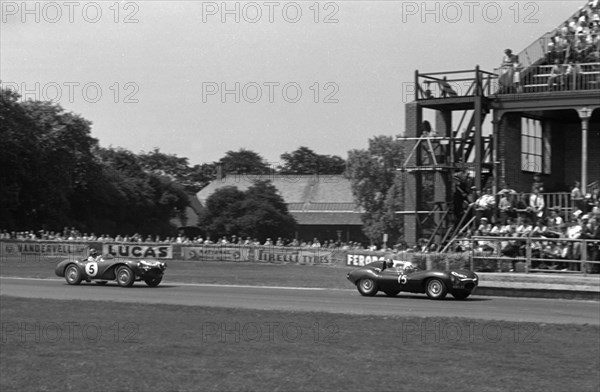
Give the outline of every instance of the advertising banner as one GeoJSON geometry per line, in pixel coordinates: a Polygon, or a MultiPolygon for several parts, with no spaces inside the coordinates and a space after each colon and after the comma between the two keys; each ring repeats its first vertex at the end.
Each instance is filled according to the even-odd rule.
{"type": "Polygon", "coordinates": [[[213,261],[250,261],[249,252],[250,248],[246,247],[232,247],[210,246],[198,246],[188,247],[182,247],[182,255],[184,260],[213,261]]]}
{"type": "Polygon", "coordinates": [[[262,247],[254,249],[254,261],[260,262],[279,263],[315,264],[332,264],[334,261],[334,251],[325,249],[311,249],[275,247],[262,247]]]}
{"type": "Polygon", "coordinates": [[[173,249],[172,245],[154,245],[132,244],[103,244],[102,251],[103,254],[111,254],[116,257],[137,258],[171,259],[173,258],[173,249]]]}
{"type": "Polygon", "coordinates": [[[385,259],[385,256],[382,254],[374,254],[372,253],[368,254],[364,254],[348,253],[346,256],[346,266],[363,266],[376,261],[381,261],[385,259]]]}
{"type": "Polygon", "coordinates": [[[207,245],[203,246],[182,246],[182,255],[185,260],[210,261],[237,261],[246,262],[250,261],[266,263],[285,263],[308,264],[339,264],[343,263],[345,252],[337,250],[324,249],[318,248],[296,248],[269,246],[222,246],[207,245]]]}
{"type": "Polygon", "coordinates": [[[2,256],[18,256],[31,255],[45,257],[69,256],[82,257],[87,255],[89,245],[81,243],[65,243],[33,241],[2,241],[0,244],[2,256]]]}

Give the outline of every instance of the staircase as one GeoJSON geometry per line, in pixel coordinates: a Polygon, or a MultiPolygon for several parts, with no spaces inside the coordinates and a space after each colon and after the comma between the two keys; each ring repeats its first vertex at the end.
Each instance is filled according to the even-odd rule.
{"type": "MultiPolygon", "coordinates": [[[[476,130],[475,121],[475,113],[473,112],[467,125],[461,136],[461,131],[462,119],[452,137],[458,138],[462,138],[461,142],[455,146],[455,159],[463,163],[472,161],[474,157],[472,155],[475,144],[475,134],[476,130]]],[[[488,113],[489,112],[483,108],[481,115],[481,122],[478,126],[482,126],[488,113]]],[[[466,114],[469,111],[465,111],[463,118],[466,114]]]]}

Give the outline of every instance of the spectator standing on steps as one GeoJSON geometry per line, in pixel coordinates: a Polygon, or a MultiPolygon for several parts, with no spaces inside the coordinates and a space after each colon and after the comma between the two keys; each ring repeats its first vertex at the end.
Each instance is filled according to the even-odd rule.
{"type": "Polygon", "coordinates": [[[580,186],[581,186],[579,181],[575,181],[573,186],[571,190],[571,200],[573,209],[572,212],[574,212],[577,210],[583,211],[584,209],[583,205],[584,199],[583,195],[581,191],[580,186]]]}
{"type": "Polygon", "coordinates": [[[543,218],[544,214],[545,207],[545,203],[542,195],[540,195],[540,191],[543,191],[543,188],[539,187],[534,187],[533,192],[530,197],[529,202],[529,207],[532,214],[532,220],[534,224],[539,220],[543,218]]]}

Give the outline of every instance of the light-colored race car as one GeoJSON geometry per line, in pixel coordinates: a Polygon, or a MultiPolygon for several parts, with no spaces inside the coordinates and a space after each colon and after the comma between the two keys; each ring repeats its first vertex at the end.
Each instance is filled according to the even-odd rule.
{"type": "Polygon", "coordinates": [[[140,260],[136,260],[112,257],[112,255],[105,255],[94,258],[89,258],[80,260],[66,259],[58,263],[55,269],[56,276],[65,277],[67,283],[71,285],[79,285],[82,281],[93,282],[103,285],[110,281],[116,280],[118,285],[124,287],[131,287],[135,281],[144,281],[149,287],[155,287],[159,285],[162,280],[164,272],[166,268],[166,263],[158,261],[140,260]]]}

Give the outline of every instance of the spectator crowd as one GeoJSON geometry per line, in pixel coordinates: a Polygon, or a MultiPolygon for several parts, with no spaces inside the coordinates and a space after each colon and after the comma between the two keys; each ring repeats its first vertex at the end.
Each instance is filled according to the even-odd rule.
{"type": "Polygon", "coordinates": [[[341,249],[370,250],[380,250],[373,246],[365,246],[359,242],[347,242],[332,240],[321,241],[316,237],[309,241],[294,239],[290,240],[279,237],[274,241],[268,237],[263,243],[256,238],[237,236],[223,236],[215,240],[210,237],[195,236],[191,238],[181,233],[176,236],[168,236],[164,237],[148,235],[144,236],[137,233],[130,235],[120,235],[112,236],[105,234],[98,236],[93,233],[82,233],[74,227],[65,227],[62,232],[43,230],[36,231],[30,230],[21,232],[2,230],[0,234],[0,240],[25,240],[91,242],[116,243],[140,243],[194,245],[220,245],[243,246],[278,246],[341,249]]]}
{"type": "Polygon", "coordinates": [[[484,194],[476,193],[476,199],[470,203],[466,214],[472,214],[469,229],[464,231],[453,244],[454,251],[465,251],[474,250],[478,252],[509,257],[526,257],[529,245],[532,259],[542,259],[532,263],[534,268],[549,269],[573,270],[577,268],[576,263],[559,262],[562,260],[580,260],[585,249],[587,260],[600,261],[600,188],[583,196],[579,187],[579,182],[575,182],[571,192],[571,206],[566,208],[555,206],[548,208],[541,193],[543,187],[539,184],[534,184],[531,194],[517,193],[508,189],[500,191],[498,203],[488,188],[484,194]],[[472,241],[472,236],[499,237],[498,240],[491,239],[472,241]],[[582,244],[581,239],[590,240],[586,248],[582,250],[582,244]],[[546,260],[557,260],[557,262],[546,262],[546,260]]]}
{"type": "Polygon", "coordinates": [[[540,74],[533,72],[526,72],[518,56],[513,53],[511,49],[506,49],[504,53],[499,71],[500,93],[523,93],[524,84],[529,87],[537,87],[535,76],[547,76],[547,87],[549,91],[560,90],[578,90],[597,87],[600,82],[600,69],[596,63],[600,63],[600,0],[590,0],[585,6],[580,9],[560,26],[549,36],[545,37],[543,45],[545,52],[543,60],[547,66],[540,74]]]}
{"type": "MultiPolygon", "coordinates": [[[[449,250],[460,252],[472,250],[515,258],[527,256],[528,238],[531,249],[531,258],[580,260],[583,250],[580,239],[599,240],[590,242],[586,252],[586,259],[600,261],[600,188],[596,188],[592,193],[582,194],[579,182],[575,182],[570,193],[571,207],[546,207],[541,182],[534,180],[531,194],[518,193],[510,189],[503,189],[495,196],[489,186],[482,192],[472,187],[468,190],[468,179],[460,177],[456,179],[456,189],[454,205],[457,226],[466,225],[450,245],[449,250]],[[472,240],[472,236],[498,237],[498,240],[472,240]]],[[[289,239],[280,237],[262,242],[256,238],[232,235],[213,239],[200,236],[188,237],[182,233],[176,236],[168,237],[135,234],[110,236],[106,234],[83,233],[74,227],[66,227],[60,232],[44,230],[15,232],[0,231],[0,240],[25,240],[164,244],[199,245],[260,246],[319,248],[350,250],[429,252],[440,251],[440,245],[422,238],[411,247],[403,241],[389,248],[385,244],[381,247],[349,241],[312,239],[308,240],[289,239]]],[[[537,263],[537,268],[552,268],[569,269],[569,264],[553,263],[549,265],[537,263]]]]}
{"type": "Polygon", "coordinates": [[[555,30],[547,45],[547,62],[552,65],[557,61],[561,63],[577,62],[581,63],[588,62],[596,62],[600,61],[600,0],[591,0],[560,27],[555,30]]]}

